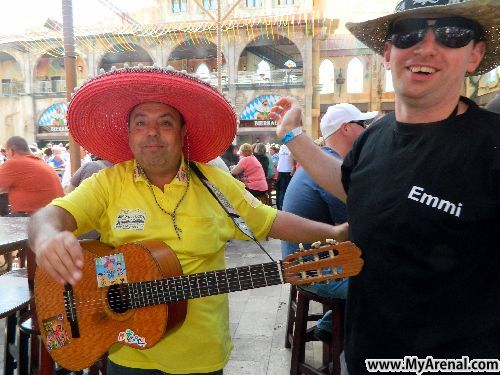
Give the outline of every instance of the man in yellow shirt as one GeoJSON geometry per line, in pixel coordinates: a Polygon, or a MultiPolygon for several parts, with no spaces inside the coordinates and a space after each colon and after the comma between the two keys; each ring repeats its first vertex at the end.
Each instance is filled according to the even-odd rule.
{"type": "MultiPolygon", "coordinates": [[[[295,242],[311,242],[328,238],[346,239],[346,227],[336,227],[307,220],[262,204],[244,189],[244,185],[226,173],[205,163],[223,152],[234,139],[237,126],[237,116],[230,105],[219,92],[200,80],[177,72],[155,68],[126,68],[122,70],[104,74],[83,85],[75,94],[68,111],[68,122],[73,138],[89,152],[117,164],[90,177],[66,197],[58,199],[32,217],[29,227],[29,237],[39,265],[60,283],[77,284],[81,278],[82,249],[75,236],[96,228],[101,234],[101,242],[117,247],[125,243],[144,240],[160,240],[168,244],[175,253],[186,275],[225,268],[224,250],[227,240],[234,238],[248,239],[238,229],[190,166],[192,161],[247,223],[257,238],[273,237],[295,242]]],[[[153,348],[141,350],[118,344],[113,345],[109,352],[108,374],[157,374],[156,370],[171,374],[221,374],[232,349],[229,328],[227,294],[189,300],[184,323],[167,334],[153,348]]]]}

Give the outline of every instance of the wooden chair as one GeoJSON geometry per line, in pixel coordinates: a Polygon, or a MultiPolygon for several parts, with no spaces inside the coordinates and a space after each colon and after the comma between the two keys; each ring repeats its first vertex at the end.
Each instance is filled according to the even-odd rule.
{"type": "Polygon", "coordinates": [[[268,205],[273,206],[275,205],[276,199],[276,179],[272,178],[266,180],[268,185],[267,198],[268,196],[268,205]]]}
{"type": "Polygon", "coordinates": [[[285,346],[290,345],[290,334],[293,328],[292,352],[290,375],[306,374],[311,375],[340,375],[340,355],[343,349],[344,328],[344,318],[345,300],[333,298],[325,298],[315,294],[307,292],[300,288],[296,288],[296,303],[293,321],[291,323],[290,318],[292,313],[289,307],[289,320],[287,326],[287,335],[285,341],[285,346]],[[305,362],[305,355],[306,343],[312,341],[319,341],[313,336],[314,326],[308,329],[307,324],[310,321],[316,321],[324,315],[320,314],[309,314],[309,305],[312,300],[323,305],[323,313],[332,309],[332,339],[330,343],[323,343],[323,351],[322,366],[319,368],[315,368],[305,362]],[[333,370],[331,373],[328,366],[331,362],[333,366],[333,370]]]}

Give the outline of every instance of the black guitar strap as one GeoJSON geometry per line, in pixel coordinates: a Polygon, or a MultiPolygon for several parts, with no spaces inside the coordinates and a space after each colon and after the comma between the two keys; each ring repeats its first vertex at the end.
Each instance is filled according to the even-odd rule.
{"type": "Polygon", "coordinates": [[[221,191],[213,184],[209,181],[197,166],[194,162],[189,162],[190,167],[209,191],[211,194],[221,206],[229,217],[240,231],[255,242],[261,250],[265,252],[272,261],[275,261],[266,250],[265,250],[251,230],[247,225],[242,217],[238,213],[230,203],[221,191]]]}

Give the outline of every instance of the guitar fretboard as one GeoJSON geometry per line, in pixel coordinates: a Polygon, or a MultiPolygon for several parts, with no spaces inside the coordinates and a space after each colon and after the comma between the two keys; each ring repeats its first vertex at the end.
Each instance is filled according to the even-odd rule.
{"type": "Polygon", "coordinates": [[[215,295],[244,290],[276,285],[283,283],[280,272],[281,266],[281,262],[270,262],[268,263],[260,264],[207,272],[190,275],[183,275],[175,277],[163,279],[133,283],[124,284],[128,305],[133,308],[143,307],[215,295]]]}

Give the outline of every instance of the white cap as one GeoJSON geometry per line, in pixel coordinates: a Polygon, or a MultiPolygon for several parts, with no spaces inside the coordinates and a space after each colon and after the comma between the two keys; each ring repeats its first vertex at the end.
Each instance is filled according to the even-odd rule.
{"type": "Polygon", "coordinates": [[[365,113],[360,111],[356,106],[346,103],[342,103],[336,105],[330,106],[321,121],[320,128],[323,138],[325,139],[339,129],[342,124],[351,122],[352,121],[358,121],[372,119],[378,114],[378,111],[368,112],[365,113]]]}

